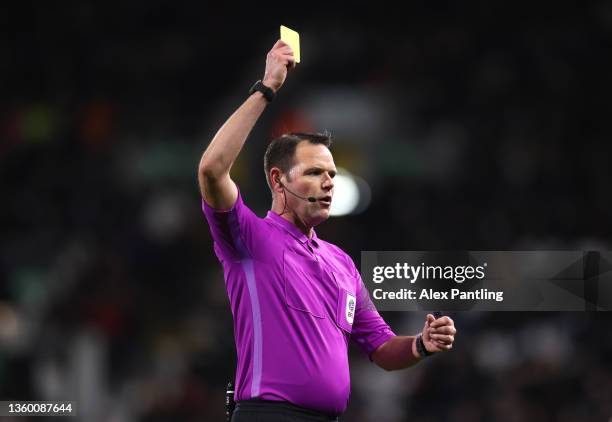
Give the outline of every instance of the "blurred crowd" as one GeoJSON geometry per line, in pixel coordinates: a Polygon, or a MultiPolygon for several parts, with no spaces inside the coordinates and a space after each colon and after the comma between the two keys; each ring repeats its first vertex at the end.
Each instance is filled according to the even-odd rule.
{"type": "MultiPolygon", "coordinates": [[[[250,208],[262,216],[271,202],[262,171],[265,146],[272,137],[292,130],[331,131],[336,164],[367,180],[372,192],[371,205],[360,214],[334,218],[316,229],[319,236],[344,248],[358,264],[361,250],[523,250],[542,249],[609,250],[612,234],[610,98],[612,93],[612,4],[601,0],[582,4],[494,2],[479,5],[448,2],[377,7],[363,1],[308,9],[295,16],[278,4],[234,14],[233,5],[181,4],[159,0],[145,2],[32,4],[16,1],[0,17],[7,36],[0,40],[0,195],[0,400],[77,400],[82,421],[223,421],[224,386],[234,375],[235,361],[232,322],[221,271],[201,209],[196,174],[201,153],[222,123],[245,98],[252,83],[263,76],[265,55],[276,40],[280,23],[297,29],[302,37],[302,59],[252,133],[233,173],[250,208]]],[[[452,315],[459,332],[454,350],[403,372],[385,373],[351,347],[352,398],[344,421],[599,421],[612,419],[612,336],[607,313],[462,313],[452,315]]],[[[422,329],[423,314],[383,313],[396,333],[413,334],[422,329]]]]}

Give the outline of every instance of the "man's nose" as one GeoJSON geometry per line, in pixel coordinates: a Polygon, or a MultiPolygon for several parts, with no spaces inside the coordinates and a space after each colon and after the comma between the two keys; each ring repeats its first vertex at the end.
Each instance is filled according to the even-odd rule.
{"type": "Polygon", "coordinates": [[[334,186],[333,180],[329,175],[325,175],[324,182],[323,180],[322,188],[326,190],[331,190],[334,186]]]}

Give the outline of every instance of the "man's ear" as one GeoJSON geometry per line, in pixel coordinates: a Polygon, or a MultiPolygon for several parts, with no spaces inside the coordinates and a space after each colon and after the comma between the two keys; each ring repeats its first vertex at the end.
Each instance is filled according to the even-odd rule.
{"type": "Polygon", "coordinates": [[[279,168],[273,167],[270,172],[270,179],[272,186],[273,191],[277,192],[281,192],[282,191],[281,180],[281,173],[279,168]]]}

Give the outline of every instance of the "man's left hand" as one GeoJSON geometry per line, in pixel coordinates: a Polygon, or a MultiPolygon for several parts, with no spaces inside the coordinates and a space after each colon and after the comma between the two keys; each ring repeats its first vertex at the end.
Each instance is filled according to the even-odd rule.
{"type": "Polygon", "coordinates": [[[428,351],[433,353],[450,350],[453,345],[456,333],[457,332],[454,325],[454,321],[449,316],[443,316],[437,319],[432,314],[428,314],[425,323],[423,330],[422,337],[425,347],[428,351]]]}

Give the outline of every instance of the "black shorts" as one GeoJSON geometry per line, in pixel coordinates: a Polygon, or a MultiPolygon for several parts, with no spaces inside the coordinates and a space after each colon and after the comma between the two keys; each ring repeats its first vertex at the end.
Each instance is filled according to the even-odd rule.
{"type": "Polygon", "coordinates": [[[326,415],[318,412],[300,407],[287,402],[271,401],[255,399],[237,402],[231,421],[232,422],[338,422],[339,420],[337,416],[326,415]]]}

